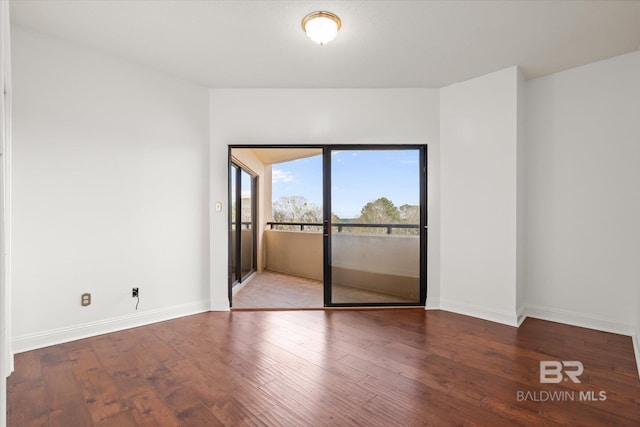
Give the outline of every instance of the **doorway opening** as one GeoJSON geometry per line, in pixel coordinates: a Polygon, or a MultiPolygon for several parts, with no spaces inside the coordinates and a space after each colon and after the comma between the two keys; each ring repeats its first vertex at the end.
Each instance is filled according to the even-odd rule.
{"type": "MultiPolygon", "coordinates": [[[[426,299],[426,199],[426,145],[325,145],[321,146],[232,146],[229,150],[232,175],[240,173],[232,167],[242,164],[250,167],[256,178],[253,196],[255,225],[254,256],[256,272],[246,286],[241,287],[230,285],[230,301],[233,308],[307,308],[369,306],[423,306],[426,299]]],[[[230,284],[234,283],[233,271],[239,268],[230,257],[230,284]]],[[[230,193],[238,193],[230,178],[230,193]]],[[[230,202],[231,218],[238,218],[230,202]]],[[[235,224],[230,220],[230,232],[234,231],[235,224]]],[[[240,253],[236,247],[229,252],[240,253]]]]}

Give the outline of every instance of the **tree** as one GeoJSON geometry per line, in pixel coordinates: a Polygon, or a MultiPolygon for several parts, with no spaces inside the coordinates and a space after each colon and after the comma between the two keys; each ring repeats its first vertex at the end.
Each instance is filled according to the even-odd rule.
{"type": "Polygon", "coordinates": [[[411,224],[420,224],[420,210],[419,206],[415,205],[410,205],[406,204],[399,207],[400,214],[400,219],[402,223],[411,224]]]}
{"type": "Polygon", "coordinates": [[[400,219],[400,211],[390,200],[385,197],[382,197],[374,201],[368,203],[361,209],[361,215],[357,222],[362,223],[380,224],[397,223],[400,219]]]}
{"type": "MultiPolygon", "coordinates": [[[[417,205],[413,205],[405,204],[399,207],[400,213],[400,222],[405,224],[420,225],[420,207],[417,205]]],[[[398,229],[394,230],[394,234],[416,235],[420,234],[418,228],[412,228],[410,229],[398,229]]]]}
{"type": "Polygon", "coordinates": [[[282,197],[272,204],[272,210],[273,220],[276,222],[322,222],[322,208],[316,204],[308,201],[304,196],[289,196],[285,197],[282,197]]]}

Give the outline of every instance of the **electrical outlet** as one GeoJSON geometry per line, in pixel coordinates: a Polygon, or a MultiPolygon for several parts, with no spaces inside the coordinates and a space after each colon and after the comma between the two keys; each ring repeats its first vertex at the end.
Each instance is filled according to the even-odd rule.
{"type": "Polygon", "coordinates": [[[132,288],[132,297],[135,298],[139,296],[139,288],[135,287],[136,288],[132,288]]]}
{"type": "Polygon", "coordinates": [[[81,296],[81,305],[83,306],[87,306],[91,304],[91,294],[89,293],[83,293],[81,296]]]}

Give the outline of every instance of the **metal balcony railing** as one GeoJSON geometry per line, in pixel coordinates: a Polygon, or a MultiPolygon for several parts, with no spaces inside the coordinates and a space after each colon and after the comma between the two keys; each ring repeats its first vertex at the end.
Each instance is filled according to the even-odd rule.
{"type": "MultiPolygon", "coordinates": [[[[251,229],[252,223],[251,221],[244,221],[240,223],[241,225],[240,229],[251,229]]],[[[234,220],[231,224],[232,231],[234,228],[235,230],[236,224],[236,223],[234,220]]]]}
{"type": "Polygon", "coordinates": [[[285,227],[289,228],[295,227],[299,227],[299,231],[305,231],[305,227],[313,227],[313,230],[306,230],[309,231],[322,231],[322,223],[316,222],[266,222],[270,229],[283,229],[281,227],[285,227]]]}
{"type": "MultiPolygon", "coordinates": [[[[386,234],[392,234],[393,229],[416,230],[416,235],[419,228],[419,224],[383,224],[361,223],[332,223],[332,229],[337,229],[338,234],[346,228],[367,228],[386,229],[386,234]]],[[[270,229],[284,229],[278,227],[286,227],[290,229],[292,227],[299,227],[299,231],[305,231],[305,227],[307,227],[307,231],[322,231],[323,224],[318,222],[266,222],[270,229]]]]}

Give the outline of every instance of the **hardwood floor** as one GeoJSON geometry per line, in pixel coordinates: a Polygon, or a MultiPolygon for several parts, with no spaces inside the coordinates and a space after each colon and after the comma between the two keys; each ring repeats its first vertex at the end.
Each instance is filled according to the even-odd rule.
{"type": "Polygon", "coordinates": [[[8,426],[245,426],[356,426],[488,425],[492,426],[537,425],[639,426],[640,419],[640,382],[629,337],[531,319],[527,319],[519,329],[445,312],[406,309],[402,310],[250,311],[206,313],[59,345],[16,355],[16,369],[8,381],[8,426]],[[539,361],[555,361],[581,361],[585,367],[579,381],[539,384],[539,361]],[[585,400],[586,396],[600,397],[602,391],[607,400],[585,400]]]}

